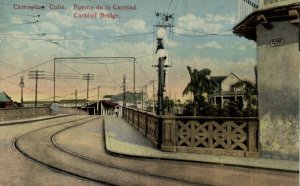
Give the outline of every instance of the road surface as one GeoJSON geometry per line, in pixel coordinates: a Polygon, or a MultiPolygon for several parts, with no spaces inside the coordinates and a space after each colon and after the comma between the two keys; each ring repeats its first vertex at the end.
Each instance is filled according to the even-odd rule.
{"type": "Polygon", "coordinates": [[[59,118],[25,124],[21,124],[6,126],[0,126],[0,185],[99,185],[212,185],[298,185],[298,174],[286,172],[239,167],[228,166],[224,166],[212,164],[178,161],[122,157],[109,154],[105,151],[103,131],[103,118],[94,116],[69,116],[67,117],[59,118]]]}

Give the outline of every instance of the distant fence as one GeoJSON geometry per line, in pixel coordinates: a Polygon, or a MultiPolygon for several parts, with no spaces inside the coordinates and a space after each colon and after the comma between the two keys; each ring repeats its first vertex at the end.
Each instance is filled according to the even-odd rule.
{"type": "Polygon", "coordinates": [[[14,108],[0,109],[0,121],[13,120],[30,118],[35,117],[49,115],[51,114],[51,111],[50,107],[23,107],[21,108],[14,108]]]}
{"type": "Polygon", "coordinates": [[[159,148],[163,151],[200,153],[224,155],[254,157],[258,157],[257,143],[258,133],[257,135],[258,123],[258,118],[237,118],[215,117],[171,116],[165,116],[159,117],[154,114],[130,108],[123,108],[123,118],[131,124],[135,128],[139,130],[143,135],[149,139],[159,148]]]}

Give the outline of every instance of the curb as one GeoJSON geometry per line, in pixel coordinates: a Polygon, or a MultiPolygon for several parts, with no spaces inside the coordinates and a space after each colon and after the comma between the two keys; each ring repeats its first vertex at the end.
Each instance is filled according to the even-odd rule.
{"type": "Polygon", "coordinates": [[[18,120],[20,121],[16,120],[12,121],[6,120],[8,121],[4,121],[2,122],[6,122],[8,123],[3,123],[3,125],[0,121],[0,127],[3,126],[15,125],[19,124],[23,124],[28,123],[41,121],[53,119],[64,117],[71,116],[69,115],[60,115],[56,116],[51,116],[43,118],[37,118],[30,120],[30,118],[27,119],[29,120],[18,120]]]}

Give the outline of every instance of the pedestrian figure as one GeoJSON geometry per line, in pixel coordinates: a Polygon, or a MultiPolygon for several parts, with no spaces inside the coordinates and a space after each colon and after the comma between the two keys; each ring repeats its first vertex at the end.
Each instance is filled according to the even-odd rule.
{"type": "Polygon", "coordinates": [[[118,117],[119,109],[119,107],[117,105],[114,110],[114,111],[116,115],[116,117],[118,117]]]}

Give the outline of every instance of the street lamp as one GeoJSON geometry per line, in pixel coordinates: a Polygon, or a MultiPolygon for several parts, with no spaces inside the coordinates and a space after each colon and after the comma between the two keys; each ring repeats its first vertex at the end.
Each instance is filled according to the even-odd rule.
{"type": "Polygon", "coordinates": [[[20,81],[19,85],[21,89],[21,107],[23,107],[23,89],[25,86],[24,80],[24,76],[22,76],[20,77],[20,81]]]}
{"type": "Polygon", "coordinates": [[[126,79],[127,77],[124,73],[123,78],[123,107],[127,106],[126,105],[125,91],[126,85],[126,79]]]}
{"type": "Polygon", "coordinates": [[[166,55],[166,51],[164,48],[163,43],[163,39],[165,35],[165,28],[161,27],[159,27],[157,31],[157,48],[156,53],[158,56],[158,94],[157,92],[158,98],[158,102],[157,115],[164,115],[163,97],[164,85],[164,64],[166,59],[167,59],[166,55]]]}

